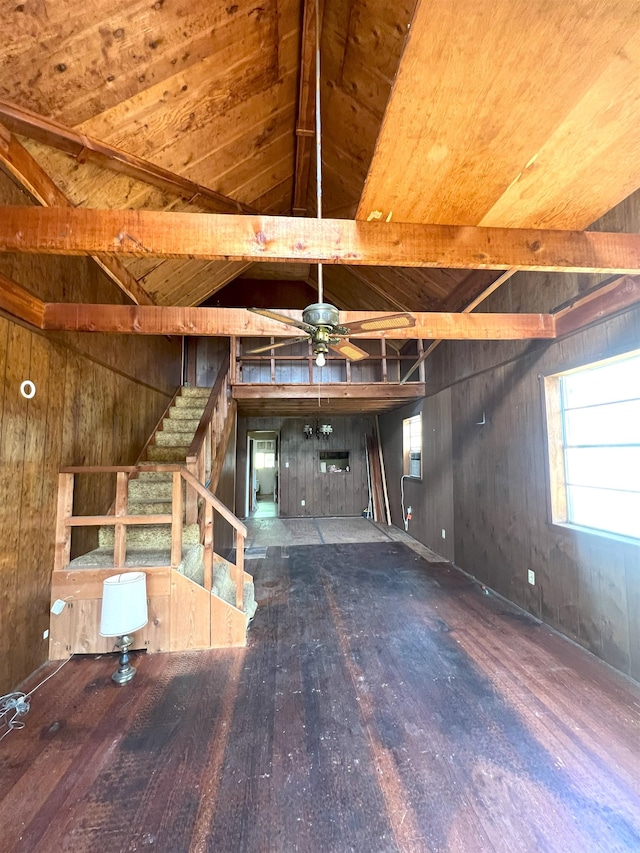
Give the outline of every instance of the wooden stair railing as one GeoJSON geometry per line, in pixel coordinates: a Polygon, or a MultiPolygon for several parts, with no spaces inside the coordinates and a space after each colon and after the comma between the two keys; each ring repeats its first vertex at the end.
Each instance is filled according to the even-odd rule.
{"type": "MultiPolygon", "coordinates": [[[[220,448],[226,448],[231,420],[230,414],[235,416],[235,407],[230,411],[230,357],[228,352],[220,367],[216,381],[212,389],[187,454],[186,467],[189,472],[198,483],[215,491],[222,467],[220,448]],[[214,483],[214,473],[217,477],[214,483]]],[[[188,525],[198,522],[198,491],[194,488],[188,488],[186,498],[186,518],[188,525]]]]}
{"type": "Polygon", "coordinates": [[[183,466],[174,464],[159,464],[139,466],[74,466],[61,469],[59,476],[58,509],[56,528],[54,571],[64,570],[70,564],[71,542],[71,532],[74,527],[103,526],[114,525],[114,548],[113,569],[123,569],[126,559],[126,526],[171,524],[172,533],[171,540],[170,567],[177,569],[182,560],[183,517],[183,479],[194,493],[203,499],[205,524],[204,587],[209,593],[212,589],[214,552],[213,529],[214,511],[222,516],[235,530],[236,564],[231,564],[236,593],[236,608],[243,610],[244,556],[244,544],[247,534],[247,528],[230,510],[183,466]],[[127,485],[129,477],[142,471],[172,473],[173,479],[171,513],[154,515],[128,515],[127,510],[127,485]],[[115,513],[111,515],[87,516],[73,516],[73,497],[75,474],[111,474],[116,473],[115,513]]]}

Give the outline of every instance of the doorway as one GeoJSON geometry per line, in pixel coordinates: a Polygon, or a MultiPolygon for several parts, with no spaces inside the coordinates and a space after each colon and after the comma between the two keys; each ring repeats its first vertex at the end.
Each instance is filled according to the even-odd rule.
{"type": "Polygon", "coordinates": [[[248,461],[247,472],[245,511],[246,517],[257,518],[270,518],[279,516],[278,504],[279,500],[279,452],[280,434],[275,431],[248,431],[247,457],[248,461]]]}

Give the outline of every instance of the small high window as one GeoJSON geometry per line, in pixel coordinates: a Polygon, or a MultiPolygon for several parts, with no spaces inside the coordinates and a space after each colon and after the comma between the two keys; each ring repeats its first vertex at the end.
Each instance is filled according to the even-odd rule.
{"type": "Polygon", "coordinates": [[[403,474],[412,477],[420,479],[422,476],[422,416],[419,414],[403,420],[403,474]]]}
{"type": "Polygon", "coordinates": [[[552,521],[640,539],[640,351],[631,354],[551,376],[545,378],[552,516],[552,521]]]}

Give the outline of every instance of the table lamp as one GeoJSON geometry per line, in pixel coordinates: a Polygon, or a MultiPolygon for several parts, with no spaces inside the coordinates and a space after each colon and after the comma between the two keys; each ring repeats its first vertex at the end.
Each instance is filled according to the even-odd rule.
{"type": "Polygon", "coordinates": [[[117,637],[114,648],[122,652],[118,668],[111,678],[118,684],[123,684],[131,680],[137,670],[130,662],[128,651],[133,641],[131,634],[146,625],[148,620],[146,585],[146,575],[142,572],[126,572],[104,579],[100,629],[100,636],[117,637]]]}

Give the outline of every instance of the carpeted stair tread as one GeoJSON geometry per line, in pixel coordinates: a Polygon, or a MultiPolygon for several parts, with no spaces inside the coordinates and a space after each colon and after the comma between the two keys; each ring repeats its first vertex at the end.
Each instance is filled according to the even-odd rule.
{"type": "MultiPolygon", "coordinates": [[[[171,561],[171,554],[170,549],[142,550],[132,548],[126,552],[125,568],[169,566],[171,561]]],[[[69,566],[73,569],[82,569],[113,568],[113,548],[105,547],[100,547],[72,560],[69,566]]],[[[183,545],[182,562],[178,570],[185,574],[189,571],[193,571],[193,564],[202,563],[203,545],[183,545]]],[[[114,569],[115,574],[121,570],[114,569]]]]}
{"type": "MultiPolygon", "coordinates": [[[[172,476],[165,480],[147,479],[143,479],[140,477],[134,480],[130,480],[128,486],[128,499],[130,507],[134,502],[159,501],[172,501],[173,485],[172,476]]],[[[186,484],[183,480],[183,500],[186,493],[186,484]]]]}
{"type": "MultiPolygon", "coordinates": [[[[154,550],[171,549],[171,524],[159,524],[157,525],[130,525],[127,530],[127,547],[133,550],[154,550]]],[[[114,526],[105,526],[99,528],[99,547],[113,548],[114,540],[114,526]]],[[[183,546],[199,544],[199,528],[197,524],[183,527],[183,546]]]]}
{"type": "Polygon", "coordinates": [[[162,430],[155,433],[155,444],[150,446],[179,446],[190,445],[194,435],[185,431],[162,430]]]}
{"type": "Polygon", "coordinates": [[[200,417],[206,406],[206,399],[199,397],[180,396],[175,399],[173,408],[182,409],[188,409],[191,413],[191,417],[194,417],[193,412],[198,412],[198,417],[200,417]]]}
{"type": "Polygon", "coordinates": [[[201,420],[189,418],[179,419],[169,417],[165,417],[162,422],[162,426],[161,431],[186,432],[193,434],[194,436],[201,420]]]}
{"type": "Polygon", "coordinates": [[[203,406],[201,412],[199,407],[197,410],[186,407],[178,407],[174,405],[171,408],[169,412],[169,420],[184,420],[188,421],[195,420],[200,421],[204,408],[203,406]]]}
{"type": "Polygon", "coordinates": [[[212,387],[181,386],[181,396],[186,397],[191,397],[204,398],[205,402],[208,399],[212,391],[212,387]]]}
{"type": "Polygon", "coordinates": [[[152,515],[171,514],[172,510],[172,503],[171,498],[164,500],[129,500],[128,505],[128,513],[131,515],[152,515]]]}
{"type": "Polygon", "coordinates": [[[155,445],[150,445],[147,449],[147,457],[149,462],[159,462],[176,463],[185,462],[189,449],[189,445],[181,445],[168,447],[155,445]]]}

